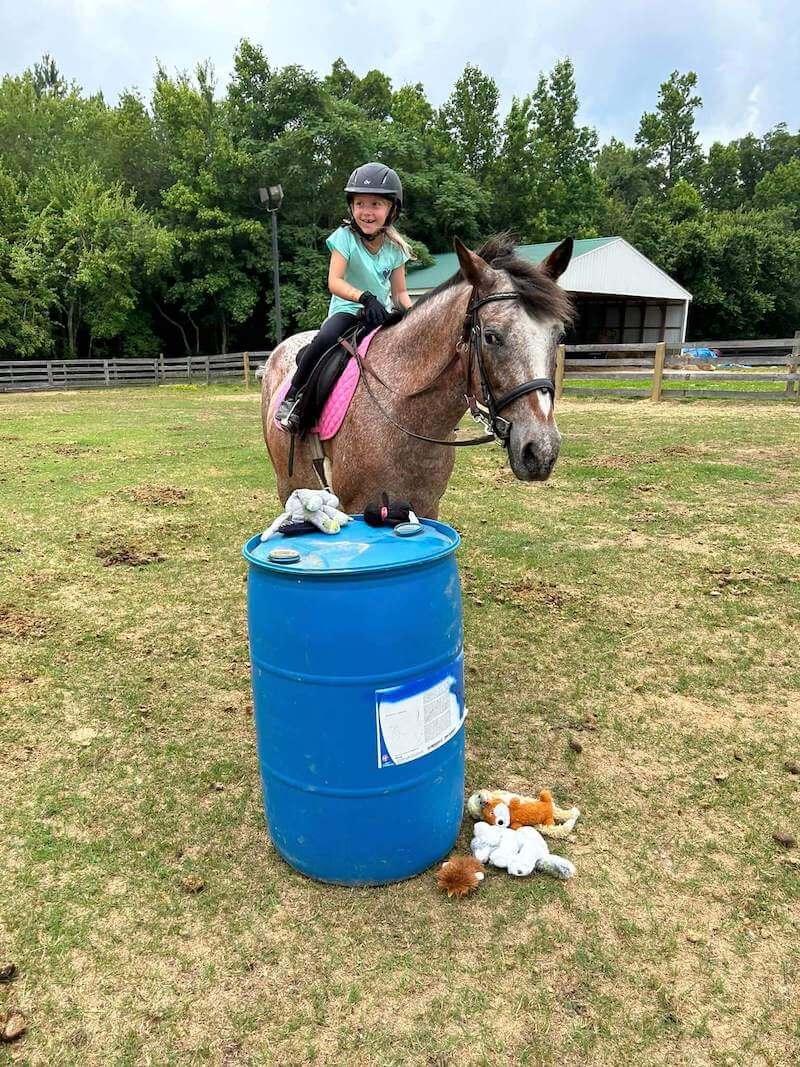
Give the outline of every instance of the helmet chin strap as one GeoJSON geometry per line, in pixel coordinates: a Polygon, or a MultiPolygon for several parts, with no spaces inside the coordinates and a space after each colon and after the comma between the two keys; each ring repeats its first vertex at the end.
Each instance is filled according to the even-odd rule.
{"type": "Polygon", "coordinates": [[[397,216],[398,212],[395,203],[391,204],[390,211],[385,223],[371,236],[366,234],[356,222],[351,203],[348,202],[349,225],[363,241],[370,242],[374,240],[388,228],[397,216]]]}
{"type": "Polygon", "coordinates": [[[361,240],[369,243],[381,234],[385,227],[381,227],[376,233],[370,236],[365,233],[358,224],[351,211],[349,221],[350,228],[354,230],[361,240]]]}

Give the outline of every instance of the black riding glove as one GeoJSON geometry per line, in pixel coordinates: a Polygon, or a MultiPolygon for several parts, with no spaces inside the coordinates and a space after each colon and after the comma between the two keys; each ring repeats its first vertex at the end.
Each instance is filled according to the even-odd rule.
{"type": "Polygon", "coordinates": [[[367,291],[363,291],[358,301],[364,306],[363,316],[366,323],[371,326],[376,327],[381,326],[389,316],[389,313],[375,295],[367,291]]]}

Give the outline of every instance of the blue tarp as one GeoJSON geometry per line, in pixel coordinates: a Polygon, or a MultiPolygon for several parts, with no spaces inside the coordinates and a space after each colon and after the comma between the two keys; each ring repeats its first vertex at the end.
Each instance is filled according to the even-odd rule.
{"type": "Polygon", "coordinates": [[[681,356],[687,358],[705,362],[710,361],[716,361],[720,354],[715,350],[705,347],[683,347],[681,350],[681,356]]]}

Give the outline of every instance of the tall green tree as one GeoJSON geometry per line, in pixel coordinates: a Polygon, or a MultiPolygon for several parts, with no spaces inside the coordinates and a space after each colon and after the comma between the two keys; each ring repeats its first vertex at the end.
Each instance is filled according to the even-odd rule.
{"type": "Polygon", "coordinates": [[[482,72],[478,67],[468,64],[457,81],[450,96],[440,110],[438,117],[440,127],[448,136],[453,146],[455,159],[473,179],[480,180],[486,177],[496,157],[499,141],[498,126],[499,91],[493,79],[482,72]]]}
{"type": "Polygon", "coordinates": [[[135,194],[138,203],[155,212],[161,205],[161,193],[168,183],[167,152],[163,139],[159,138],[154,120],[145,103],[137,93],[125,91],[121,94],[116,106],[109,110],[108,130],[104,152],[105,168],[110,181],[120,181],[135,194]]]}
{"type": "Polygon", "coordinates": [[[800,157],[800,132],[794,134],[790,133],[785,123],[779,123],[760,138],[751,133],[733,143],[739,153],[739,172],[745,201],[752,200],[757,185],[763,177],[778,166],[800,157]]]}
{"type": "MultiPolygon", "coordinates": [[[[41,281],[51,295],[55,325],[61,333],[63,352],[69,359],[78,356],[81,337],[85,338],[87,355],[95,355],[118,338],[122,349],[132,354],[127,333],[140,333],[141,321],[138,315],[142,288],[165,269],[171,256],[173,239],[119,186],[107,187],[99,170],[92,166],[77,170],[41,171],[30,187],[25,231],[20,237],[20,248],[41,272],[41,281]]],[[[155,347],[155,337],[147,338],[150,353],[155,347]]]]}
{"type": "Polygon", "coordinates": [[[753,199],[756,208],[783,211],[792,226],[800,228],[800,158],[793,158],[784,164],[780,164],[762,178],[756,186],[753,199]]]}
{"type": "Polygon", "coordinates": [[[215,85],[211,69],[203,64],[196,70],[194,83],[184,74],[172,79],[160,68],[156,80],[153,104],[157,132],[164,148],[171,184],[163,191],[160,217],[173,233],[177,247],[172,275],[165,280],[162,300],[153,300],[163,319],[177,329],[186,348],[199,352],[204,344],[227,351],[232,327],[243,323],[252,315],[261,294],[257,271],[266,259],[267,240],[263,224],[256,217],[255,197],[258,179],[252,156],[237,147],[231,135],[226,106],[215,98],[215,85]]]}
{"type": "Polygon", "coordinates": [[[534,155],[532,147],[533,106],[530,95],[520,100],[515,96],[502,126],[500,147],[491,172],[491,215],[493,228],[497,230],[510,229],[524,243],[534,240],[536,235],[547,229],[546,206],[537,201],[541,191],[534,167],[534,155]]]}
{"type": "Polygon", "coordinates": [[[642,197],[652,195],[656,189],[654,174],[644,161],[639,151],[629,147],[613,136],[598,152],[595,175],[607,195],[627,210],[631,210],[642,197]]]}
{"type": "Polygon", "coordinates": [[[726,144],[715,142],[710,148],[707,160],[702,170],[701,185],[706,206],[716,210],[731,210],[741,205],[745,196],[739,176],[740,156],[736,143],[726,144]]]}
{"type": "Polygon", "coordinates": [[[420,82],[413,85],[405,85],[393,93],[389,111],[392,122],[402,128],[421,137],[431,132],[434,123],[435,113],[433,108],[427,99],[424,88],[420,82]]]}
{"type": "Polygon", "coordinates": [[[702,154],[699,144],[699,136],[695,126],[695,111],[703,105],[700,96],[694,93],[698,77],[693,71],[681,75],[676,69],[660,87],[656,112],[643,114],[635,140],[646,163],[658,172],[661,188],[668,189],[683,177],[694,184],[699,180],[702,167],[702,154]]]}
{"type": "Polygon", "coordinates": [[[49,96],[63,99],[67,92],[67,82],[61,75],[55,62],[49,54],[45,54],[40,62],[35,63],[32,70],[33,85],[38,97],[49,96]]]}
{"type": "Polygon", "coordinates": [[[84,98],[78,86],[72,86],[67,93],[43,92],[30,70],[17,77],[4,77],[0,83],[0,158],[9,172],[28,178],[36,174],[40,168],[52,166],[56,161],[66,166],[79,166],[90,160],[105,169],[105,152],[108,134],[108,111],[100,94],[84,98]]]}
{"type": "Polygon", "coordinates": [[[53,331],[49,310],[56,302],[56,294],[50,290],[43,277],[43,257],[27,245],[25,198],[16,180],[0,167],[0,356],[15,359],[48,355],[53,350],[53,331]]]}
{"type": "Polygon", "coordinates": [[[531,99],[532,115],[531,172],[534,202],[541,215],[542,227],[536,237],[540,240],[556,240],[568,235],[588,237],[597,235],[597,223],[602,207],[602,194],[594,169],[597,153],[597,135],[594,129],[577,123],[578,102],[573,65],[568,58],[556,64],[548,76],[542,74],[531,99]]]}

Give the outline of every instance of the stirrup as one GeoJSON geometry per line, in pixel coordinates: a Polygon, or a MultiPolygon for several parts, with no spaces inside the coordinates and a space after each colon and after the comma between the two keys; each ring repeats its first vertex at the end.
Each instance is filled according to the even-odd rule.
{"type": "Polygon", "coordinates": [[[299,427],[299,408],[302,398],[302,393],[300,392],[292,399],[284,399],[280,405],[276,413],[276,419],[281,427],[294,433],[299,427]]]}

